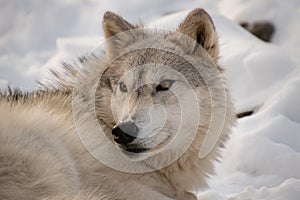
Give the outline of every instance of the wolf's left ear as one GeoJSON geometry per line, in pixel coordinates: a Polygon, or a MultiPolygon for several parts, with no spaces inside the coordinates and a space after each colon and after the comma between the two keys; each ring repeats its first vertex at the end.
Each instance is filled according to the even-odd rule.
{"type": "Polygon", "coordinates": [[[208,13],[204,10],[199,8],[194,10],[190,12],[183,22],[179,25],[178,31],[186,35],[195,40],[208,52],[215,62],[217,62],[218,56],[218,40],[217,33],[216,33],[214,25],[211,18],[208,13]]]}
{"type": "Polygon", "coordinates": [[[121,17],[114,13],[109,11],[107,11],[104,15],[102,25],[106,41],[106,47],[107,51],[106,51],[108,59],[111,59],[115,57],[119,52],[129,41],[128,41],[130,37],[130,33],[118,35],[120,33],[136,28],[136,27],[132,25],[125,20],[121,17]]]}

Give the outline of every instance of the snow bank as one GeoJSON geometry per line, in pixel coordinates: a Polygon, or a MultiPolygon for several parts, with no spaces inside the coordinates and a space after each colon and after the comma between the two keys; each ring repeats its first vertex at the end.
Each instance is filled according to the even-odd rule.
{"type": "Polygon", "coordinates": [[[238,111],[255,110],[254,115],[239,120],[223,154],[223,159],[221,163],[216,163],[216,175],[211,176],[209,181],[211,189],[199,193],[199,199],[229,199],[233,200],[246,199],[295,200],[300,197],[300,108],[299,104],[300,94],[300,41],[299,36],[300,2],[296,0],[284,1],[262,0],[230,0],[226,1],[208,0],[189,0],[185,1],[161,0],[132,1],[124,3],[117,1],[91,0],[61,1],[41,2],[32,0],[24,2],[20,0],[1,3],[0,12],[5,20],[0,21],[0,87],[5,87],[9,83],[21,88],[31,89],[35,87],[34,80],[43,77],[49,68],[55,68],[59,62],[89,52],[103,41],[101,27],[101,19],[105,10],[113,10],[132,22],[139,22],[140,18],[146,26],[156,26],[175,29],[191,8],[202,7],[207,9],[212,16],[220,39],[221,49],[220,65],[225,66],[230,88],[234,97],[234,102],[238,111]],[[264,43],[240,27],[235,23],[243,20],[268,20],[275,24],[276,30],[272,43],[264,43]]]}
{"type": "MultiPolygon", "coordinates": [[[[300,96],[300,67],[299,60],[294,56],[284,51],[280,46],[263,42],[253,36],[234,23],[219,15],[211,14],[220,37],[221,49],[221,65],[225,66],[230,85],[238,111],[255,110],[255,115],[246,118],[240,119],[224,152],[222,162],[216,165],[216,175],[210,178],[212,190],[201,193],[200,197],[206,199],[274,199],[274,196],[279,195],[278,199],[297,199],[300,194],[299,182],[300,178],[300,120],[300,107],[298,103],[300,96]],[[292,177],[296,181],[289,181],[292,177]]],[[[152,26],[158,22],[164,26],[175,27],[189,11],[185,11],[161,18],[149,25],[152,26]]]]}

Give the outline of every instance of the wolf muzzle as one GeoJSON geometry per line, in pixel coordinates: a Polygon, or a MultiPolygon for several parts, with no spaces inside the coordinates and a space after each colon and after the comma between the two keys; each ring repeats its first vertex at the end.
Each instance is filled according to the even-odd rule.
{"type": "Polygon", "coordinates": [[[132,142],[137,137],[139,130],[137,126],[132,122],[127,122],[116,125],[112,130],[112,133],[114,137],[114,140],[116,143],[126,145],[132,142]]]}

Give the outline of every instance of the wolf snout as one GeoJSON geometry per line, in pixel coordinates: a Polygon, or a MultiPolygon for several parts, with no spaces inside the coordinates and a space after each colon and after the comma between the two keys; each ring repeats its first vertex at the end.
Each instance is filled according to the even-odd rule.
{"type": "Polygon", "coordinates": [[[139,130],[137,126],[132,122],[125,122],[127,123],[122,123],[117,125],[112,129],[112,133],[114,136],[114,141],[119,144],[123,144],[125,145],[130,143],[137,137],[139,130]]]}

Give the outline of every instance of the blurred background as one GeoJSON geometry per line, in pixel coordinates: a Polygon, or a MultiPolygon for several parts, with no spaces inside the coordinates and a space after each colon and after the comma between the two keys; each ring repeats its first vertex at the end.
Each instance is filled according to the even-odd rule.
{"type": "Polygon", "coordinates": [[[18,87],[27,88],[32,88],[35,84],[35,79],[40,79],[40,71],[47,67],[45,65],[60,49],[69,47],[71,56],[76,56],[97,45],[102,34],[101,24],[103,13],[108,10],[115,12],[131,22],[137,23],[141,21],[145,26],[155,21],[157,26],[164,25],[165,28],[175,28],[180,19],[175,17],[166,24],[159,24],[162,18],[187,10],[200,7],[204,8],[210,12],[218,13],[232,20],[237,23],[244,21],[257,21],[266,20],[272,22],[276,28],[276,32],[272,39],[273,43],[287,48],[285,50],[295,54],[298,58],[300,54],[299,48],[300,42],[298,38],[300,34],[299,21],[300,17],[298,0],[290,0],[286,2],[278,0],[228,0],[224,1],[214,0],[187,0],[183,1],[165,0],[134,0],[128,1],[112,0],[108,1],[100,0],[48,0],[44,1],[34,0],[0,0],[0,11],[1,15],[0,30],[0,77],[2,85],[5,80],[18,87]],[[71,45],[77,43],[80,47],[70,47],[66,43],[71,45]],[[30,78],[28,79],[23,77],[24,72],[30,78]]]}

